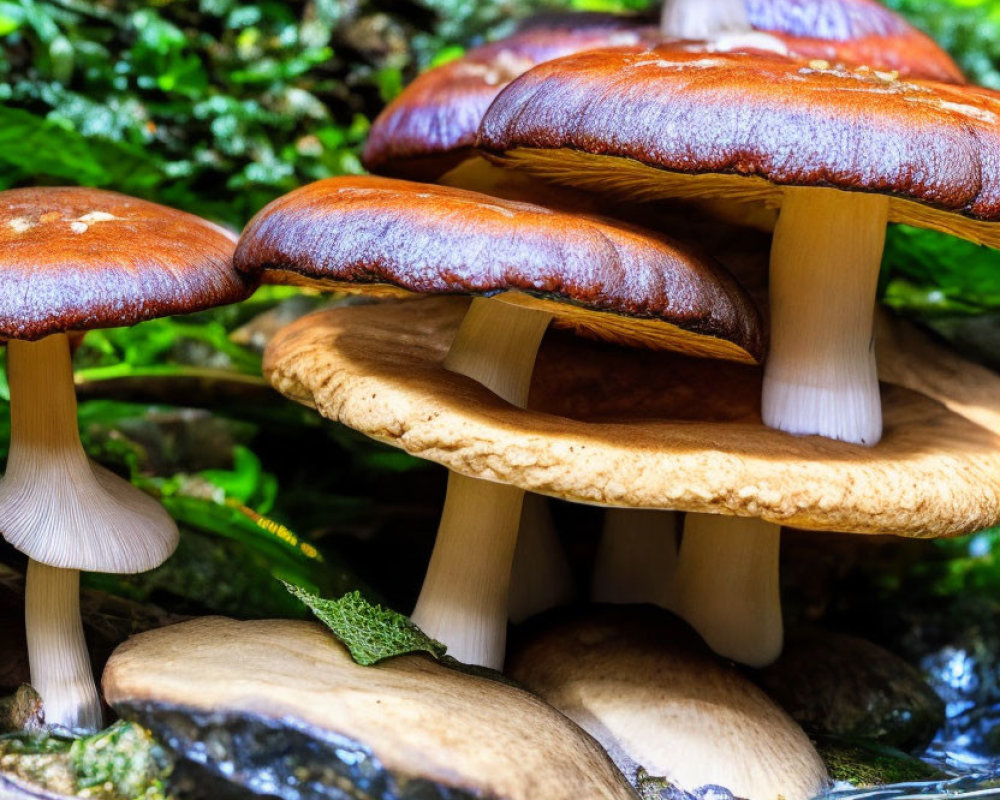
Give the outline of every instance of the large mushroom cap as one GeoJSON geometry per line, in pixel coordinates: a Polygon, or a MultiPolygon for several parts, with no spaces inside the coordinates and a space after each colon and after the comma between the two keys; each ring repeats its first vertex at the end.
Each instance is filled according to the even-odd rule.
{"type": "Polygon", "coordinates": [[[508,673],[583,727],[602,743],[626,776],[634,780],[639,768],[691,793],[707,785],[718,785],[747,800],[808,800],[821,792],[827,782],[826,769],[803,730],[779,707],[733,667],[710,652],[687,626],[659,609],[648,607],[602,608],[581,613],[559,614],[534,622],[521,647],[514,648],[508,663],[508,673]]]}
{"type": "Polygon", "coordinates": [[[236,238],[224,229],[193,215],[112,192],[88,188],[62,187],[13,189],[0,193],[0,338],[34,340],[55,333],[130,325],[154,317],[191,312],[244,299],[253,287],[232,269],[231,260],[236,238]]]}
{"type": "Polygon", "coordinates": [[[634,18],[587,13],[546,15],[505,39],[474,48],[460,58],[423,73],[382,111],[373,124],[363,154],[364,165],[375,173],[420,179],[434,179],[467,157],[475,142],[476,134],[483,115],[499,91],[512,80],[539,63],[582,50],[621,45],[631,45],[656,38],[656,28],[641,26],[634,18]]]}
{"type": "Polygon", "coordinates": [[[327,179],[296,190],[271,204],[248,224],[236,253],[235,267],[254,279],[383,294],[450,294],[495,295],[522,306],[543,307],[560,323],[610,340],[743,361],[759,360],[764,346],[759,314],[747,294],[714,260],[662,235],[603,218],[576,215],[456,189],[377,178],[327,179]]]}
{"type": "MultiPolygon", "coordinates": [[[[987,429],[924,395],[894,386],[884,386],[885,437],[873,448],[815,437],[796,437],[762,426],[759,415],[760,372],[751,367],[574,341],[571,347],[553,341],[542,346],[527,410],[511,406],[471,380],[448,371],[441,365],[468,304],[460,299],[443,298],[388,306],[344,308],[309,316],[280,332],[267,351],[264,371],[279,391],[358,431],[464,474],[582,503],[624,507],[658,508],[748,516],[809,529],[930,537],[956,535],[985,528],[1000,522],[1000,429],[987,429]]],[[[1000,397],[1000,378],[992,377],[993,397],[1000,397]]]]}
{"type": "Polygon", "coordinates": [[[499,95],[483,120],[479,144],[497,159],[561,182],[637,197],[723,197],[779,203],[783,186],[816,186],[889,195],[891,220],[935,229],[1000,247],[1000,194],[1000,94],[984,89],[900,78],[865,68],[849,69],[770,54],[739,52],[709,54],[670,44],[650,49],[594,51],[548,62],[524,74],[499,95]]]}
{"type": "Polygon", "coordinates": [[[104,673],[103,686],[108,701],[123,717],[143,723],[178,753],[216,777],[254,788],[281,785],[293,796],[317,796],[310,787],[328,786],[327,796],[422,798],[491,798],[498,800],[634,800],[635,794],[595,741],[537,697],[506,684],[449,669],[421,656],[403,656],[369,668],[353,663],[345,648],[317,624],[278,620],[243,622],[219,618],[205,618],[134,636],[114,653],[104,673]],[[216,745],[206,759],[205,730],[216,745]]]}
{"type": "MultiPolygon", "coordinates": [[[[595,13],[545,14],[527,21],[510,37],[474,48],[458,59],[427,71],[406,88],[374,121],[362,158],[367,168],[378,174],[432,181],[470,155],[482,117],[495,97],[508,83],[538,64],[574,53],[603,48],[654,42],[663,38],[658,29],[641,18],[595,13]]],[[[962,84],[963,75],[947,54],[924,34],[874,0],[823,0],[814,3],[801,0],[746,0],[748,22],[757,30],[774,35],[793,53],[806,58],[820,58],[851,65],[867,65],[875,69],[898,71],[901,75],[962,84]]]]}

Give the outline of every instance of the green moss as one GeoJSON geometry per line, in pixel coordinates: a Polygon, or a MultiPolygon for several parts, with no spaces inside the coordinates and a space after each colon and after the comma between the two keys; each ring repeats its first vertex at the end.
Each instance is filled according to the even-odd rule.
{"type": "Polygon", "coordinates": [[[926,763],[895,749],[865,741],[834,738],[825,738],[817,741],[817,749],[827,768],[832,780],[850,783],[857,788],[866,788],[898,783],[930,781],[945,778],[943,774],[926,763]]]}

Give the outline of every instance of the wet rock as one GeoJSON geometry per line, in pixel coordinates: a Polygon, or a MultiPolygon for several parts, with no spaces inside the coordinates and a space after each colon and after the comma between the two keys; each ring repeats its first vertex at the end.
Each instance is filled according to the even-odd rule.
{"type": "Polygon", "coordinates": [[[916,668],[899,657],[872,643],[856,637],[832,633],[816,628],[801,628],[788,636],[783,654],[779,661],[759,674],[759,684],[809,732],[815,735],[836,736],[870,741],[913,752],[925,748],[945,721],[945,705],[916,668]]]}
{"type": "Polygon", "coordinates": [[[901,751],[871,742],[855,741],[828,737],[818,740],[818,749],[834,781],[848,783],[857,788],[865,788],[939,780],[946,776],[932,766],[901,751]]]}
{"type": "Polygon", "coordinates": [[[133,637],[112,656],[102,681],[107,699],[123,717],[143,724],[178,757],[178,781],[211,786],[212,798],[263,795],[289,800],[339,800],[350,797],[409,800],[458,800],[485,797],[497,800],[634,800],[636,795],[596,742],[540,700],[516,687],[451,670],[423,656],[403,656],[370,668],[356,665],[339,642],[317,624],[291,621],[238,622],[221,618],[205,618],[133,637]]]}

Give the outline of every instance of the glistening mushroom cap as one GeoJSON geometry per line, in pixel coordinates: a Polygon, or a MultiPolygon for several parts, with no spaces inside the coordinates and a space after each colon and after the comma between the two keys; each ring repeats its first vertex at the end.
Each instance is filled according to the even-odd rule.
{"type": "Polygon", "coordinates": [[[540,206],[500,199],[464,190],[369,177],[327,179],[296,190],[272,203],[251,221],[241,239],[235,258],[236,267],[253,279],[376,294],[465,294],[495,296],[510,303],[543,309],[555,316],[556,322],[610,340],[741,361],[758,361],[764,348],[760,316],[749,296],[713,259],[667,237],[605,218],[564,213],[540,206]]]}
{"type": "Polygon", "coordinates": [[[374,173],[433,180],[468,156],[483,115],[499,91],[512,80],[539,63],[582,50],[621,45],[633,45],[656,38],[656,27],[642,27],[634,18],[600,14],[549,14],[503,40],[476,47],[457,59],[432,69],[421,75],[384,109],[373,123],[363,154],[364,165],[374,173]]]}
{"type": "Polygon", "coordinates": [[[816,186],[891,196],[889,220],[935,229],[997,247],[1000,243],[1000,187],[1000,93],[985,89],[900,78],[866,68],[849,69],[770,54],[740,52],[707,54],[674,44],[648,49],[594,51],[548,62],[523,75],[499,95],[482,122],[479,144],[495,158],[553,180],[634,197],[725,197],[779,204],[783,186],[816,186]]]}
{"type": "MultiPolygon", "coordinates": [[[[928,537],[951,536],[987,528],[1000,521],[1000,430],[987,429],[924,395],[891,385],[884,388],[885,438],[870,448],[816,437],[796,437],[762,426],[759,415],[760,370],[742,365],[694,360],[668,353],[652,353],[577,341],[566,347],[553,340],[542,345],[527,410],[511,406],[471,380],[443,369],[442,363],[468,304],[460,299],[444,298],[387,306],[342,308],[309,316],[281,331],[265,353],[265,374],[279,391],[362,433],[464,474],[582,503],[623,507],[660,508],[755,517],[808,529],[928,537]]],[[[1000,397],[1000,378],[992,377],[993,397],[1000,397]]]]}
{"type": "Polygon", "coordinates": [[[245,299],[253,286],[231,268],[236,237],[224,229],[194,215],[109,191],[77,187],[11,189],[0,194],[0,338],[34,340],[56,333],[131,325],[150,318],[196,311],[245,299]]]}

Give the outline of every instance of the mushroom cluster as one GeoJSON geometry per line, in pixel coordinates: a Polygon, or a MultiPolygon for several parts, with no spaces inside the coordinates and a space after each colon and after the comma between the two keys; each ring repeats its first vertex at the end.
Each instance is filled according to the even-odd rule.
{"type": "MultiPolygon", "coordinates": [[[[945,385],[902,379],[880,391],[872,339],[877,276],[887,223],[905,222],[996,245],[999,94],[968,86],[946,54],[895,15],[870,0],[833,0],[809,7],[791,0],[667,2],[660,26],[602,15],[550,16],[420,77],[375,122],[364,158],[378,177],[331,179],[295,191],[267,207],[248,225],[236,253],[236,267],[251,279],[404,300],[319,312],[281,331],[266,351],[265,374],[279,391],[362,433],[449,468],[448,490],[436,544],[412,618],[464,662],[502,669],[508,616],[566,596],[558,545],[524,492],[609,508],[592,591],[599,602],[655,603],[681,616],[720,655],[751,666],[769,665],[781,652],[783,632],[778,575],[780,527],[919,537],[955,536],[1000,520],[1000,424],[989,414],[975,414],[945,385]]],[[[785,794],[804,797],[823,783],[821,766],[785,794]]],[[[594,733],[612,729],[595,706],[577,720],[594,733]]],[[[750,781],[739,788],[748,798],[773,797],[777,789],[750,781]]],[[[524,665],[531,648],[517,662],[527,684],[549,670],[524,665]]],[[[715,782],[711,768],[681,781],[715,782]]]]}

